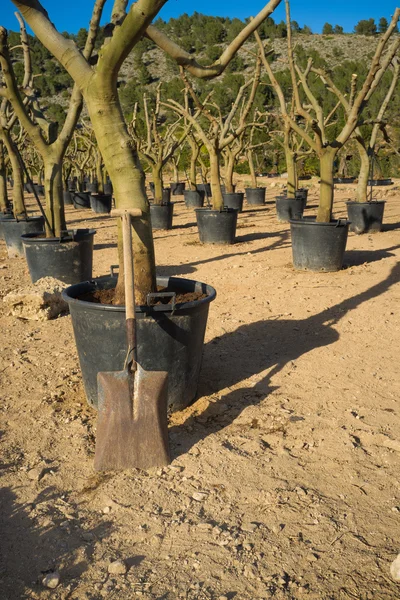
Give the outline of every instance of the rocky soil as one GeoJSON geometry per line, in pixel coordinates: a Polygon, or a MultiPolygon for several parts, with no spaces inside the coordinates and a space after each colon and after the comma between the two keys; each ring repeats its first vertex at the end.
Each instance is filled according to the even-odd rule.
{"type": "MultiPolygon", "coordinates": [[[[239,220],[237,244],[225,248],[200,245],[193,211],[185,208],[182,197],[176,197],[174,229],[154,234],[159,273],[197,279],[215,286],[218,294],[210,309],[197,402],[170,418],[169,430],[173,461],[169,467],[148,472],[96,473],[93,467],[97,414],[86,403],[69,315],[42,322],[15,318],[2,298],[30,282],[24,258],[8,260],[4,243],[0,241],[0,447],[0,600],[69,599],[246,600],[397,599],[400,585],[392,580],[389,568],[400,548],[400,492],[399,475],[400,429],[398,351],[400,344],[399,302],[400,212],[399,182],[382,192],[387,198],[384,232],[375,235],[349,236],[344,269],[332,274],[297,272],[292,269],[289,226],[276,221],[273,198],[280,190],[282,180],[264,180],[268,188],[266,207],[245,209],[239,220]]],[[[115,220],[67,207],[70,227],[95,227],[94,275],[104,275],[116,261],[115,220]]],[[[336,216],[345,216],[344,199],[353,196],[354,186],[337,186],[336,216]]],[[[317,185],[313,179],[311,186],[308,214],[315,212],[317,185]]]]}

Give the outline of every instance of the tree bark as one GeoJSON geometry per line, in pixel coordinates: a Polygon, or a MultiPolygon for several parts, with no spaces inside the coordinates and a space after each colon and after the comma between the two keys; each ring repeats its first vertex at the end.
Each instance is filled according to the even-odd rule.
{"type": "Polygon", "coordinates": [[[288,177],[287,182],[287,196],[291,198],[295,198],[297,186],[296,166],[295,157],[293,152],[288,145],[285,144],[285,151],[286,165],[288,177]]]}
{"type": "Polygon", "coordinates": [[[7,172],[5,159],[4,152],[4,144],[0,140],[0,212],[5,213],[9,211],[9,203],[7,191],[7,172]]]}
{"type": "Polygon", "coordinates": [[[330,222],[332,215],[332,211],[334,195],[333,173],[334,171],[334,162],[337,153],[337,149],[329,148],[319,156],[320,162],[320,201],[317,216],[317,222],[330,222]]]}
{"type": "Polygon", "coordinates": [[[370,171],[371,163],[371,159],[365,146],[356,139],[357,148],[358,150],[361,162],[356,193],[356,202],[366,202],[368,194],[368,183],[370,171]]]}
{"type": "Polygon", "coordinates": [[[154,203],[161,206],[163,198],[163,191],[162,168],[162,164],[158,163],[151,166],[152,173],[153,177],[154,189],[154,203]]]}
{"type": "Polygon", "coordinates": [[[212,194],[212,205],[214,210],[222,210],[224,205],[223,204],[223,199],[220,182],[220,152],[214,151],[210,153],[210,179],[212,194]]]}
{"type": "Polygon", "coordinates": [[[248,162],[251,178],[251,184],[252,188],[256,189],[257,187],[257,181],[253,157],[253,153],[251,149],[250,148],[247,152],[247,156],[248,162]]]}
{"type": "Polygon", "coordinates": [[[13,211],[14,217],[23,218],[27,216],[24,200],[24,181],[21,163],[22,160],[19,154],[19,151],[9,132],[3,129],[2,138],[7,150],[11,165],[14,183],[12,194],[13,206],[13,211]]]}
{"type": "Polygon", "coordinates": [[[46,205],[45,210],[48,222],[52,225],[53,232],[46,222],[46,237],[61,237],[61,232],[66,230],[66,224],[63,197],[62,174],[62,157],[56,156],[52,159],[51,157],[44,157],[44,181],[46,205]]]}
{"type": "MultiPolygon", "coordinates": [[[[108,88],[102,85],[98,78],[95,74],[85,92],[85,98],[101,154],[113,185],[116,200],[118,208],[140,208],[143,214],[141,218],[133,220],[133,245],[135,261],[135,298],[137,304],[144,304],[148,293],[156,290],[154,249],[150,217],[150,210],[145,191],[145,179],[133,141],[127,130],[118,98],[116,85],[108,88]]],[[[119,235],[119,242],[118,246],[120,271],[116,293],[115,304],[124,304],[123,274],[122,269],[123,261],[121,235],[119,235]]]]}

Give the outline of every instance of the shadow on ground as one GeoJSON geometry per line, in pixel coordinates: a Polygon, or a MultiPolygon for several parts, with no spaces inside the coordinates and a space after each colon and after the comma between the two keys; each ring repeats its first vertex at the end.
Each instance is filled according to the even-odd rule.
{"type": "Polygon", "coordinates": [[[334,326],[348,313],[364,303],[383,294],[400,279],[400,263],[396,263],[387,278],[378,284],[355,296],[347,299],[317,314],[301,320],[265,320],[241,326],[234,331],[215,338],[205,346],[202,371],[199,388],[199,396],[211,396],[236,385],[242,381],[268,370],[267,374],[252,387],[242,387],[225,394],[216,402],[211,404],[201,416],[202,424],[208,419],[206,427],[200,424],[194,416],[189,416],[184,425],[194,424],[193,433],[189,433],[183,426],[171,427],[171,435],[178,434],[172,448],[175,456],[185,453],[200,440],[230,425],[247,406],[260,404],[275,388],[271,386],[271,379],[287,365],[293,363],[300,357],[316,349],[330,345],[339,340],[339,335],[334,326]],[[218,419],[218,402],[228,407],[222,419],[218,419]]]}
{"type": "Polygon", "coordinates": [[[71,590],[78,585],[79,579],[91,563],[95,542],[109,536],[112,530],[112,522],[104,521],[94,528],[87,528],[76,519],[74,507],[60,496],[60,491],[50,486],[38,493],[30,503],[19,504],[15,493],[4,486],[0,491],[0,598],[10,600],[18,600],[31,597],[31,592],[46,593],[41,581],[47,571],[59,570],[62,582],[68,581],[71,590]]]}

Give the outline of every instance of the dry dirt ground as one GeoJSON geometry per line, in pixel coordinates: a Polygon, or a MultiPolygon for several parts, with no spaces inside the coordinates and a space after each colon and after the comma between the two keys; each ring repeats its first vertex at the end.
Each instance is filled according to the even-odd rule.
{"type": "MultiPolygon", "coordinates": [[[[225,248],[200,245],[193,213],[176,197],[174,229],[154,233],[159,273],[192,278],[214,285],[218,294],[210,309],[197,402],[169,419],[173,464],[159,471],[96,474],[92,468],[97,414],[86,404],[69,315],[44,323],[12,319],[1,302],[1,321],[0,600],[38,599],[152,599],[165,600],[270,599],[399,599],[400,585],[391,580],[388,568],[400,549],[400,426],[398,356],[400,345],[399,309],[400,205],[399,181],[388,193],[384,233],[349,237],[344,270],[331,274],[298,273],[292,269],[289,226],[277,222],[273,203],[277,182],[268,180],[267,206],[245,210],[239,219],[237,244],[225,248]],[[45,572],[59,570],[61,581],[54,591],[41,584],[45,572]],[[116,559],[123,559],[129,571],[123,575],[108,574],[108,565],[116,559]]],[[[67,216],[71,227],[96,227],[94,275],[104,275],[116,260],[114,220],[68,207],[67,216]]],[[[0,241],[0,296],[30,281],[24,259],[9,260],[0,241]]],[[[337,191],[336,215],[345,215],[344,198],[352,196],[352,186],[337,191]]],[[[314,213],[318,187],[312,185],[308,214],[314,213]]]]}

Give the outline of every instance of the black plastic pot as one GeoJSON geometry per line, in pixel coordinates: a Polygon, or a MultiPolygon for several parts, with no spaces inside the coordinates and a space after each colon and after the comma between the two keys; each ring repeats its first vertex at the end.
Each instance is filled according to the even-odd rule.
{"type": "Polygon", "coordinates": [[[45,195],[44,186],[40,184],[34,184],[34,188],[37,194],[40,196],[44,197],[45,195]]]}
{"type": "Polygon", "coordinates": [[[9,258],[24,257],[24,251],[21,236],[28,233],[44,233],[44,216],[35,216],[33,217],[29,217],[24,220],[8,219],[2,221],[2,226],[4,237],[7,247],[9,258]]]}
{"type": "Polygon", "coordinates": [[[24,184],[24,188],[27,193],[33,193],[33,185],[32,185],[28,182],[24,184]]]}
{"type": "Polygon", "coordinates": [[[233,244],[235,240],[237,220],[238,211],[233,209],[227,208],[221,211],[207,208],[201,208],[195,210],[200,240],[204,244],[233,244]]]}
{"type": "Polygon", "coordinates": [[[343,263],[343,259],[347,240],[349,225],[349,221],[345,220],[333,220],[329,223],[324,223],[316,222],[315,218],[309,218],[290,220],[292,244],[293,265],[295,269],[302,270],[308,270],[320,272],[331,272],[341,270],[343,263]]]}
{"type": "Polygon", "coordinates": [[[246,197],[248,205],[264,205],[265,201],[266,189],[264,188],[245,188],[246,197]]]}
{"type": "Polygon", "coordinates": [[[171,191],[173,195],[183,195],[184,193],[185,187],[185,183],[183,182],[174,182],[170,184],[171,191]]]}
{"type": "MultiPolygon", "coordinates": [[[[168,404],[171,410],[178,410],[186,407],[195,399],[202,357],[203,346],[210,302],[214,300],[216,295],[215,289],[203,283],[190,280],[168,277],[158,277],[157,284],[172,292],[200,292],[208,294],[206,298],[182,304],[160,304],[152,307],[144,306],[136,307],[137,331],[137,361],[145,369],[151,371],[165,370],[169,372],[168,389],[168,404]]],[[[80,300],[80,296],[97,290],[114,288],[117,280],[111,277],[103,277],[92,281],[78,284],[68,288],[63,292],[63,298],[69,305],[85,390],[89,404],[97,407],[97,373],[103,371],[122,371],[127,352],[126,341],[125,307],[92,303],[80,300]]]]}
{"type": "Polygon", "coordinates": [[[75,180],[68,179],[67,182],[68,191],[70,191],[71,192],[76,190],[76,184],[75,180]]]}
{"type": "Polygon", "coordinates": [[[160,229],[167,230],[172,229],[173,213],[173,209],[174,205],[172,202],[167,204],[158,205],[154,204],[150,204],[150,211],[152,227],[153,230],[160,229]]]}
{"type": "Polygon", "coordinates": [[[91,208],[95,213],[104,214],[110,213],[112,204],[112,196],[104,194],[90,194],[90,200],[91,208]]]}
{"type": "Polygon", "coordinates": [[[305,208],[307,203],[308,193],[309,190],[305,188],[301,188],[297,190],[296,189],[295,196],[297,199],[301,199],[303,203],[303,212],[305,208]]]}
{"type": "Polygon", "coordinates": [[[382,228],[385,201],[371,201],[362,203],[350,201],[346,203],[350,225],[350,231],[351,231],[357,234],[380,232],[382,228]]]}
{"type": "Polygon", "coordinates": [[[298,177],[299,181],[302,180],[310,180],[312,176],[310,175],[302,175],[304,176],[300,176],[298,177]]]}
{"type": "Polygon", "coordinates": [[[222,194],[225,207],[234,209],[238,211],[238,212],[242,212],[243,208],[244,192],[236,193],[231,193],[223,192],[222,194]]]}
{"type": "Polygon", "coordinates": [[[354,183],[356,178],[354,177],[338,177],[333,179],[333,183],[336,184],[349,184],[354,183]]]}
{"type": "Polygon", "coordinates": [[[72,191],[69,193],[71,193],[73,201],[74,208],[77,209],[90,208],[90,194],[87,192],[82,192],[72,191]]]}
{"type": "Polygon", "coordinates": [[[204,183],[200,184],[197,184],[197,190],[202,191],[204,191],[207,196],[210,197],[212,196],[211,184],[209,183],[202,184],[204,183]]]}
{"type": "Polygon", "coordinates": [[[184,196],[185,204],[187,208],[199,208],[203,207],[204,203],[205,195],[204,191],[194,190],[184,190],[184,196]]]}
{"type": "Polygon", "coordinates": [[[112,195],[113,193],[113,187],[111,182],[108,182],[104,184],[104,194],[113,196],[112,195]]]}
{"type": "Polygon", "coordinates": [[[289,198],[285,196],[276,196],[276,206],[277,218],[279,222],[288,222],[292,219],[301,219],[303,214],[304,208],[304,200],[301,198],[289,198]]]}
{"type": "Polygon", "coordinates": [[[87,182],[86,185],[86,191],[90,193],[88,194],[97,194],[98,192],[98,182],[87,182]]]}
{"type": "Polygon", "coordinates": [[[62,238],[50,238],[40,237],[41,234],[33,233],[23,235],[22,240],[32,284],[43,277],[52,277],[70,285],[92,279],[93,249],[93,241],[95,230],[81,229],[72,231],[68,231],[62,238]]]}
{"type": "Polygon", "coordinates": [[[4,234],[2,226],[2,221],[7,220],[14,219],[14,215],[11,213],[0,213],[0,239],[4,239],[4,234]]]}
{"type": "Polygon", "coordinates": [[[394,182],[390,179],[375,179],[371,180],[368,180],[368,186],[386,186],[394,184],[392,183],[394,182]]]}
{"type": "Polygon", "coordinates": [[[73,205],[73,203],[72,192],[64,190],[63,193],[63,199],[64,205],[73,205]]]}

